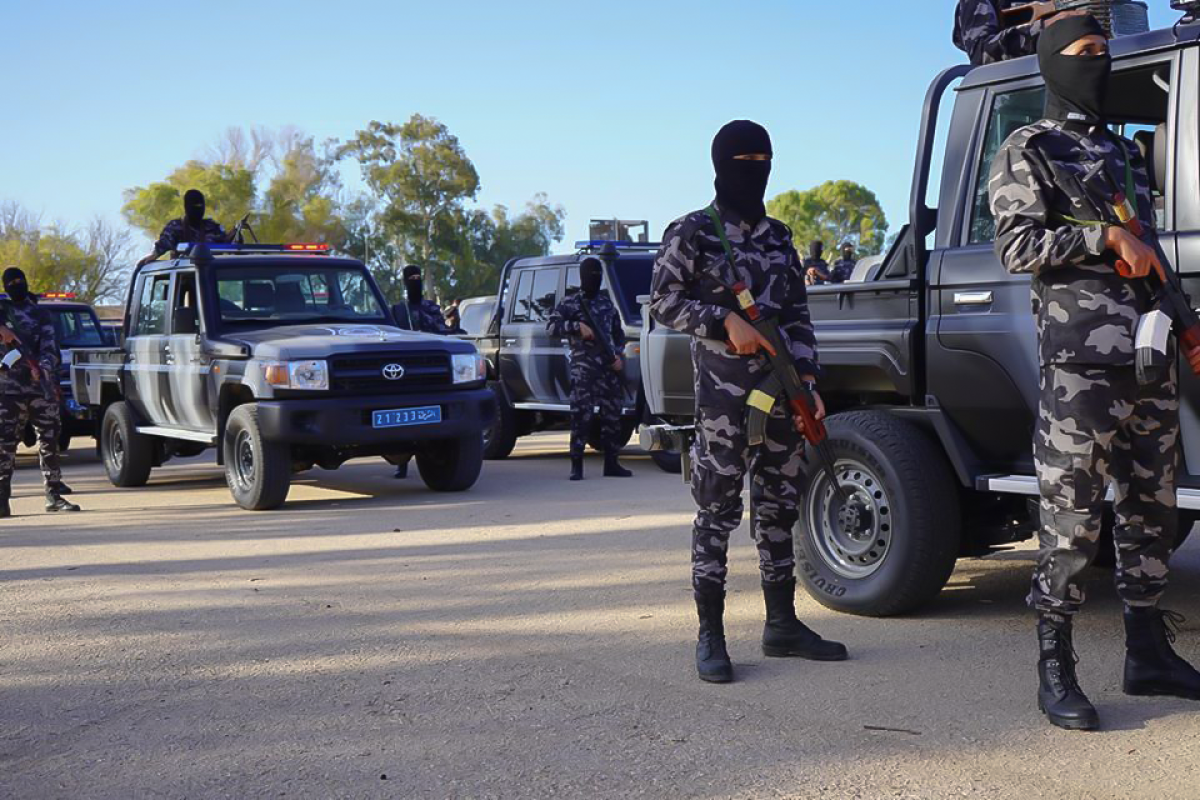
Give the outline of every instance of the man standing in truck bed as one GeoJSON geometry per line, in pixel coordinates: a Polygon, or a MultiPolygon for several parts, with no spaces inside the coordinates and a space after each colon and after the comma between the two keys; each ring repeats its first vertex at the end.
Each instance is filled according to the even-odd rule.
{"type": "Polygon", "coordinates": [[[1095,168],[1104,169],[1112,186],[1127,186],[1142,226],[1154,236],[1153,208],[1146,168],[1133,143],[1109,132],[1103,110],[1112,65],[1103,28],[1089,15],[1062,15],[1047,25],[1038,45],[1039,64],[1047,87],[1046,118],[1012,133],[996,156],[990,176],[990,201],[997,225],[996,251],[1010,273],[1031,273],[1041,368],[1041,398],[1033,445],[1041,499],[1041,547],[1029,599],[1038,614],[1039,662],[1039,707],[1057,727],[1089,730],[1098,726],[1098,714],[1077,683],[1071,621],[1085,598],[1079,578],[1095,555],[1107,485],[1112,479],[1115,499],[1116,586],[1123,601],[1127,648],[1123,688],[1127,694],[1165,694],[1200,699],[1200,674],[1172,651],[1174,614],[1157,608],[1165,587],[1177,523],[1175,483],[1180,406],[1173,345],[1168,379],[1139,385],[1135,363],[1135,326],[1152,304],[1145,278],[1158,260],[1154,250],[1120,225],[1110,224],[1113,198],[1081,179],[1095,168]],[[1131,266],[1133,278],[1122,278],[1113,267],[1119,258],[1131,266]]]}
{"type": "Polygon", "coordinates": [[[618,463],[619,448],[617,444],[624,391],[621,375],[624,365],[621,355],[625,344],[625,336],[618,311],[602,288],[603,266],[599,258],[590,255],[580,263],[580,290],[557,305],[546,326],[552,337],[569,339],[571,348],[570,366],[572,415],[570,446],[571,469],[570,481],[582,480],[584,448],[598,407],[605,461],[603,474],[607,477],[630,477],[631,473],[618,463]]]}
{"type": "MultiPolygon", "coordinates": [[[[723,630],[728,541],[743,516],[742,492],[745,475],[750,472],[752,534],[757,545],[767,617],[762,644],[765,655],[841,661],[847,657],[844,645],[824,640],[796,619],[794,609],[795,576],[792,531],[798,519],[804,440],[796,420],[778,407],[768,423],[766,441],[751,451],[745,423],[747,394],[767,374],[769,342],[740,314],[729,287],[744,282],[762,310],[777,317],[801,375],[812,386],[818,372],[815,336],[808,310],[803,268],[786,225],[766,216],[764,198],[773,156],[768,131],[751,121],[731,121],[718,132],[711,146],[717,196],[711,207],[679,218],[665,232],[652,279],[651,314],[660,324],[691,335],[691,350],[696,381],[696,435],[691,482],[697,508],[692,541],[692,581],[700,624],[695,664],[701,681],[728,682],[734,679],[723,630]],[[734,264],[727,256],[722,236],[728,241],[734,264]]],[[[825,410],[814,390],[818,420],[825,410]]]]}
{"type": "Polygon", "coordinates": [[[1015,6],[1025,5],[1029,0],[959,0],[956,10],[952,37],[955,46],[967,53],[972,65],[976,66],[1033,54],[1036,50],[1037,38],[1042,28],[1042,21],[1009,26],[1003,24],[1001,12],[1015,6]]]}

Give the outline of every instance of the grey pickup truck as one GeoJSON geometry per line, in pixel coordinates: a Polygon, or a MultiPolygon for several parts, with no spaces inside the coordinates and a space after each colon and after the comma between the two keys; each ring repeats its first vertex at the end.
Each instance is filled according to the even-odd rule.
{"type": "MultiPolygon", "coordinates": [[[[810,459],[797,539],[798,576],[814,597],[834,610],[888,616],[912,610],[941,592],[958,557],[981,555],[1035,535],[1037,489],[1030,446],[1038,392],[1038,364],[1028,276],[1008,274],[996,257],[987,183],[991,161],[1009,133],[1042,117],[1044,90],[1034,57],[975,68],[955,67],[935,78],[925,99],[911,190],[909,220],[878,268],[861,272],[855,282],[809,289],[824,375],[819,385],[831,415],[828,428],[841,482],[853,486],[854,502],[841,508],[814,459],[810,459]]],[[[1200,70],[1199,25],[1187,25],[1113,40],[1114,73],[1107,111],[1114,128],[1136,141],[1151,167],[1160,237],[1190,293],[1200,290],[1200,70]]],[[[648,316],[642,328],[642,367],[648,410],[668,423],[643,429],[644,447],[686,448],[695,399],[686,337],[651,325],[648,316]]],[[[1200,379],[1181,368],[1183,468],[1177,489],[1184,537],[1200,513],[1200,379]]]]}
{"type": "Polygon", "coordinates": [[[324,245],[231,245],[198,246],[173,259],[149,264],[133,274],[127,301],[123,347],[74,349],[71,376],[76,400],[95,411],[99,449],[111,483],[124,487],[146,484],[152,468],[175,456],[195,455],[214,446],[235,502],[249,510],[271,509],[284,504],[293,474],[317,466],[331,470],[358,456],[414,457],[426,486],[439,491],[462,491],[474,485],[482,465],[482,434],[494,414],[493,394],[486,388],[485,361],[469,342],[396,329],[377,285],[360,261],[331,256],[324,245]]]}

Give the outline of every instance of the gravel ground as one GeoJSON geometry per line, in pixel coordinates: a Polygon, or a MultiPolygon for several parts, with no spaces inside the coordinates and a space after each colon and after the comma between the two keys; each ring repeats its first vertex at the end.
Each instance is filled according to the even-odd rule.
{"type": "MultiPolygon", "coordinates": [[[[142,490],[113,490],[94,456],[82,445],[72,452],[66,474],[86,512],[69,517],[42,515],[34,460],[25,452],[15,485],[15,518],[0,525],[0,798],[680,798],[1200,798],[1200,705],[1172,699],[1133,699],[1120,694],[1121,648],[1119,606],[1104,573],[1096,572],[1088,611],[1077,627],[1081,680],[1101,710],[1104,730],[1089,734],[1053,730],[1036,712],[1032,621],[1023,604],[1033,552],[1026,548],[960,564],[945,592],[918,616],[883,620],[838,615],[801,596],[798,611],[816,629],[849,645],[853,660],[838,665],[763,658],[756,645],[762,617],[754,550],[743,527],[732,548],[728,632],[739,681],[726,687],[699,684],[693,670],[694,615],[688,580],[690,497],[678,481],[631,452],[632,481],[599,480],[599,458],[588,459],[589,481],[568,484],[563,434],[527,438],[507,462],[489,463],[477,488],[463,495],[434,495],[416,477],[397,482],[380,459],[300,476],[285,510],[245,513],[233,507],[218,469],[201,459],[169,464],[142,490]]],[[[1180,551],[1169,605],[1200,621],[1200,544],[1180,551]]],[[[1200,661],[1200,624],[1188,622],[1178,649],[1200,661]]]]}

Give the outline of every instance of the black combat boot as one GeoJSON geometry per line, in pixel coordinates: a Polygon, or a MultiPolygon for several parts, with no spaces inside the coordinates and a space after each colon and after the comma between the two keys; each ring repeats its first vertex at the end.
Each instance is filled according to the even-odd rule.
{"type": "Polygon", "coordinates": [[[11,491],[10,486],[0,486],[0,518],[7,518],[12,516],[10,501],[11,491]]]}
{"type": "Polygon", "coordinates": [[[571,464],[570,481],[579,481],[583,480],[583,456],[571,456],[571,464]]]}
{"type": "Polygon", "coordinates": [[[733,681],[733,670],[726,646],[723,625],[723,617],[725,596],[723,587],[715,587],[695,590],[694,594],[699,620],[699,631],[696,649],[696,666],[700,680],[713,683],[728,683],[733,681]]]}
{"type": "Polygon", "coordinates": [[[606,477],[632,477],[632,472],[622,467],[618,462],[619,449],[611,447],[605,450],[604,467],[603,475],[606,477]]]}
{"type": "Polygon", "coordinates": [[[797,657],[821,661],[840,661],[848,658],[847,648],[841,643],[824,640],[819,635],[797,620],[794,609],[794,595],[796,583],[794,578],[783,582],[762,583],[766,607],[766,615],[762,643],[763,651],[766,656],[779,657],[797,657]]]}
{"type": "Polygon", "coordinates": [[[394,476],[395,479],[406,479],[408,476],[408,470],[409,462],[406,460],[396,466],[396,470],[394,476]]]}
{"type": "Polygon", "coordinates": [[[1171,646],[1184,619],[1179,613],[1153,608],[1127,608],[1124,613],[1127,650],[1124,671],[1123,691],[1130,695],[1164,695],[1200,700],[1200,673],[1176,653],[1171,646]]]}
{"type": "Polygon", "coordinates": [[[46,495],[46,500],[45,510],[50,513],[65,512],[77,512],[81,510],[79,506],[68,501],[54,488],[47,488],[46,495]]]}
{"type": "Polygon", "coordinates": [[[73,489],[60,480],[52,484],[52,488],[60,495],[69,495],[73,494],[73,489]]]}
{"type": "Polygon", "coordinates": [[[1076,730],[1095,730],[1099,725],[1099,718],[1096,710],[1079,686],[1075,670],[1077,659],[1073,646],[1071,622],[1040,617],[1037,626],[1040,656],[1038,666],[1039,681],[1038,706],[1054,725],[1062,728],[1076,730]]]}

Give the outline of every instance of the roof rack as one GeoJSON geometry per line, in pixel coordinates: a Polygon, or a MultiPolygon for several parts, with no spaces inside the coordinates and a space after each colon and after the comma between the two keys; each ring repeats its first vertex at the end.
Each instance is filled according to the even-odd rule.
{"type": "MultiPolygon", "coordinates": [[[[328,255],[332,249],[328,243],[289,243],[275,244],[253,243],[204,243],[213,255],[235,255],[273,253],[302,253],[322,255],[328,255]]],[[[195,246],[195,243],[181,243],[175,248],[180,257],[187,257],[195,246]]]]}
{"type": "Polygon", "coordinates": [[[582,240],[575,243],[576,249],[582,253],[590,253],[599,252],[606,247],[611,247],[619,251],[625,250],[642,252],[657,251],[661,243],[597,240],[582,240]]]}

